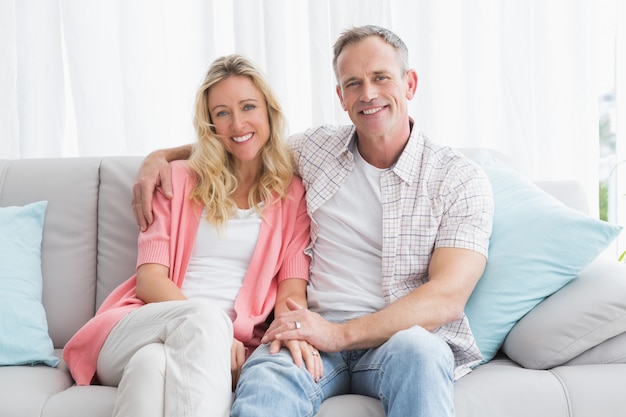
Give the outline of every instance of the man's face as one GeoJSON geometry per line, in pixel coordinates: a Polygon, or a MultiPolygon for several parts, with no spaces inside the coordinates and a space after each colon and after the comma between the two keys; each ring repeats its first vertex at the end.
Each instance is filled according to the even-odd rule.
{"type": "Polygon", "coordinates": [[[364,139],[392,135],[399,130],[400,125],[408,122],[408,102],[414,95],[417,83],[417,76],[415,71],[411,70],[403,74],[396,52],[393,47],[377,36],[370,36],[362,41],[346,46],[340,54],[337,60],[337,68],[338,80],[337,92],[343,109],[348,112],[350,118],[356,127],[360,138],[364,139]]]}

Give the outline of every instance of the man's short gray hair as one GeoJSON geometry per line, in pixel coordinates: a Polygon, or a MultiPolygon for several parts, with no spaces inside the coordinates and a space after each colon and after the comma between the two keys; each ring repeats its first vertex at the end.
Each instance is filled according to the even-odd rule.
{"type": "Polygon", "coordinates": [[[357,43],[371,36],[378,36],[394,48],[396,51],[401,70],[401,74],[405,74],[409,70],[408,55],[408,50],[405,44],[400,37],[393,32],[385,28],[373,25],[366,25],[364,26],[354,27],[343,32],[336,41],[333,47],[334,54],[333,61],[333,67],[337,81],[339,81],[337,66],[338,57],[344,48],[351,44],[357,43]]]}

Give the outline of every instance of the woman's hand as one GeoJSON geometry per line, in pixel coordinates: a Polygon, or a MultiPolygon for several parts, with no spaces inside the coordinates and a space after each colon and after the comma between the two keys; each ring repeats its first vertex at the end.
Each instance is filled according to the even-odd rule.
{"type": "Polygon", "coordinates": [[[236,339],[234,339],[231,348],[231,365],[232,387],[232,392],[234,392],[237,385],[238,380],[240,376],[242,367],[246,359],[245,352],[246,349],[243,343],[236,339]]]}
{"type": "Polygon", "coordinates": [[[311,375],[315,382],[320,382],[319,381],[323,375],[323,363],[319,351],[306,341],[294,340],[288,340],[284,341],[274,340],[270,346],[270,353],[276,353],[280,350],[281,346],[285,346],[290,352],[296,366],[301,367],[304,361],[306,368],[311,375]]]}

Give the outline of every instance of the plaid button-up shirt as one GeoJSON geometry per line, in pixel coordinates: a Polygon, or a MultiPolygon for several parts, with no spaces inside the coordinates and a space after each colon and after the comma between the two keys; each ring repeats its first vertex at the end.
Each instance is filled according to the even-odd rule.
{"type": "MultiPolygon", "coordinates": [[[[487,256],[493,216],[493,201],[490,183],[482,169],[452,149],[435,144],[414,128],[407,144],[395,165],[381,175],[382,231],[382,289],[386,303],[392,303],[428,281],[428,267],[433,250],[439,247],[449,247],[469,249],[487,256]]],[[[315,244],[318,228],[314,220],[316,210],[333,196],[346,180],[354,168],[353,154],[350,150],[356,138],[355,126],[321,126],[290,137],[299,172],[305,186],[308,211],[313,220],[311,226],[311,255],[315,258],[315,244]]],[[[455,356],[455,379],[470,371],[470,366],[480,361],[482,357],[471,332],[467,317],[447,324],[434,331],[448,343],[455,356]]]]}

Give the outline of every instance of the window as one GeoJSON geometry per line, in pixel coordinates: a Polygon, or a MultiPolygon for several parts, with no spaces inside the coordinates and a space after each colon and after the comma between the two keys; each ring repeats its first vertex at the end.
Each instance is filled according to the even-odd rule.
{"type": "MultiPolygon", "coordinates": [[[[599,3],[598,16],[598,55],[599,119],[600,159],[599,208],[600,218],[613,223],[624,224],[626,217],[626,151],[623,138],[625,129],[619,121],[624,119],[624,108],[626,99],[623,85],[619,91],[618,86],[626,80],[617,78],[624,73],[617,70],[623,65],[624,53],[619,46],[624,43],[624,35],[618,31],[618,19],[624,12],[623,6],[616,0],[604,0],[599,3]]],[[[626,238],[622,237],[617,244],[616,252],[621,253],[626,249],[626,238]]]]}

